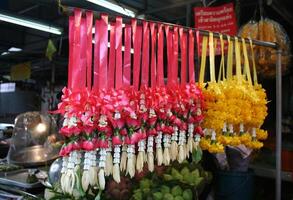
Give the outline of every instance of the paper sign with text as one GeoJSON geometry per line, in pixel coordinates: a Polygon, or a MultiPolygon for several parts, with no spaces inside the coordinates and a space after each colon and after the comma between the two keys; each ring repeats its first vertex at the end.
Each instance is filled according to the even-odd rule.
{"type": "MultiPolygon", "coordinates": [[[[202,30],[206,30],[210,31],[215,32],[231,35],[231,36],[236,35],[237,31],[236,17],[235,15],[233,2],[219,6],[215,7],[195,7],[194,9],[195,23],[195,28],[202,30]]],[[[216,52],[217,55],[221,54],[221,49],[219,40],[218,40],[216,52]]],[[[201,44],[202,38],[200,37],[198,42],[199,46],[198,51],[199,55],[201,55],[201,44]]],[[[227,50],[227,46],[225,41],[225,51],[227,50]]]]}

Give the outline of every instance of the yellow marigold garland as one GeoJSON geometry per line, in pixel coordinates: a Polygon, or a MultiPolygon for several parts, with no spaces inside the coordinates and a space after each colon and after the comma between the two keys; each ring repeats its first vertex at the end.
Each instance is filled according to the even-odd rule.
{"type": "Polygon", "coordinates": [[[212,145],[212,141],[208,138],[206,138],[200,143],[202,148],[207,150],[212,153],[218,153],[223,151],[223,147],[228,145],[233,146],[237,146],[241,144],[253,149],[260,149],[264,144],[259,140],[265,140],[268,134],[267,132],[259,128],[263,123],[267,113],[267,103],[265,90],[258,84],[254,86],[250,85],[244,78],[241,82],[237,81],[235,77],[231,79],[222,81],[217,83],[209,83],[207,88],[203,88],[203,92],[205,99],[205,120],[203,124],[203,128],[213,129],[217,134],[217,141],[212,145]],[[238,130],[231,133],[222,131],[226,123],[237,129],[238,130]],[[245,132],[241,133],[238,127],[241,124],[245,125],[245,132]],[[256,136],[252,137],[251,133],[253,128],[256,128],[256,136]]]}
{"type": "Polygon", "coordinates": [[[219,142],[215,141],[213,141],[209,138],[204,138],[206,137],[202,138],[200,142],[200,147],[201,145],[202,150],[207,150],[211,153],[223,153],[224,151],[224,145],[219,142]]]}
{"type": "MultiPolygon", "coordinates": [[[[235,38],[236,61],[236,75],[232,76],[233,72],[231,59],[229,60],[233,54],[228,52],[227,80],[223,76],[221,81],[216,82],[214,75],[214,61],[211,52],[210,55],[210,70],[211,82],[205,85],[201,82],[203,79],[203,75],[202,70],[200,80],[205,101],[205,109],[204,111],[205,119],[202,126],[209,132],[210,131],[214,132],[214,136],[206,135],[200,143],[202,149],[207,150],[212,153],[216,153],[223,152],[225,146],[237,146],[241,144],[253,149],[259,149],[264,145],[261,141],[267,138],[268,133],[260,128],[267,114],[267,101],[265,91],[259,83],[258,85],[255,69],[254,72],[254,84],[253,86],[249,71],[248,60],[245,61],[244,67],[246,71],[241,75],[242,71],[239,59],[240,59],[240,50],[238,40],[235,38]]],[[[211,33],[209,39],[210,44],[209,46],[211,51],[213,52],[213,41],[211,33]]],[[[224,74],[224,66],[221,61],[220,73],[224,74]]],[[[242,42],[243,48],[246,49],[244,39],[242,42]]],[[[243,50],[244,55],[247,59],[247,54],[246,50],[243,50]]],[[[201,67],[205,66],[205,58],[204,60],[201,67]]],[[[230,49],[230,41],[228,37],[228,43],[230,49]]]]}
{"type": "Polygon", "coordinates": [[[241,144],[243,144],[247,146],[248,143],[251,142],[252,138],[251,134],[247,132],[246,132],[242,134],[241,133],[239,140],[240,138],[241,144]]]}

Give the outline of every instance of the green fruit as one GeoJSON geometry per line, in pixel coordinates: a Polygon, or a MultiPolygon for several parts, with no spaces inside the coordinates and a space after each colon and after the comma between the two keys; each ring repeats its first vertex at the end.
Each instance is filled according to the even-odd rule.
{"type": "Polygon", "coordinates": [[[191,174],[190,176],[191,178],[189,179],[193,181],[191,182],[188,183],[196,183],[196,181],[200,176],[199,175],[199,171],[198,170],[194,170],[191,174]]]}
{"type": "Polygon", "coordinates": [[[194,182],[195,178],[190,175],[188,176],[184,176],[183,178],[183,182],[189,184],[190,184],[194,182]]]}
{"type": "Polygon", "coordinates": [[[207,177],[209,173],[208,171],[203,171],[204,176],[207,177]]]}
{"type": "Polygon", "coordinates": [[[180,164],[185,165],[183,164],[188,164],[190,163],[186,160],[185,160],[180,164]]]}
{"type": "Polygon", "coordinates": [[[132,192],[134,193],[138,193],[141,192],[141,189],[136,189],[132,192]]]}
{"type": "Polygon", "coordinates": [[[182,181],[183,180],[183,176],[179,173],[179,171],[174,168],[172,168],[171,173],[171,174],[173,178],[173,179],[182,181]]]}
{"type": "Polygon", "coordinates": [[[198,169],[194,169],[196,170],[192,171],[191,175],[196,177],[200,177],[200,174],[198,169]]]}
{"type": "Polygon", "coordinates": [[[195,179],[194,184],[196,186],[200,185],[200,183],[205,179],[202,177],[198,177],[200,178],[195,179]]]}
{"type": "Polygon", "coordinates": [[[190,179],[190,175],[188,174],[184,174],[183,177],[183,181],[181,182],[188,183],[189,183],[188,180],[190,179]]]}
{"type": "Polygon", "coordinates": [[[183,177],[187,175],[189,175],[190,171],[187,167],[184,167],[181,171],[181,175],[183,175],[183,177]]]}
{"type": "Polygon", "coordinates": [[[142,192],[136,192],[133,196],[134,200],[142,200],[143,199],[143,195],[142,192]]]}
{"type": "Polygon", "coordinates": [[[174,186],[171,191],[171,194],[174,196],[178,196],[182,195],[182,190],[180,186],[174,186]]]}
{"type": "Polygon", "coordinates": [[[146,188],[142,189],[142,191],[145,195],[146,194],[150,193],[151,189],[149,188],[146,188]]]}
{"type": "Polygon", "coordinates": [[[174,168],[171,168],[171,175],[174,176],[178,174],[180,174],[178,170],[174,168]]]}
{"type": "Polygon", "coordinates": [[[182,182],[183,178],[183,177],[184,176],[180,175],[175,177],[177,181],[178,180],[182,182]]]}
{"type": "Polygon", "coordinates": [[[192,190],[190,189],[186,189],[185,191],[184,189],[182,196],[184,200],[192,200],[193,196],[192,190]]]}
{"type": "Polygon", "coordinates": [[[184,200],[184,198],[180,196],[177,196],[173,199],[176,200],[184,200]]]}
{"type": "Polygon", "coordinates": [[[156,192],[153,194],[154,200],[161,200],[163,198],[163,194],[160,192],[156,192]]]}
{"type": "Polygon", "coordinates": [[[165,194],[163,199],[166,200],[174,200],[174,198],[170,193],[166,193],[168,194],[165,194]]]}
{"type": "Polygon", "coordinates": [[[179,171],[177,169],[173,168],[171,170],[171,175],[174,177],[180,175],[179,171]]]}
{"type": "Polygon", "coordinates": [[[207,171],[205,171],[205,177],[208,182],[210,182],[211,181],[213,177],[212,178],[212,173],[207,171]]]}
{"type": "Polygon", "coordinates": [[[151,184],[151,181],[148,179],[142,179],[139,184],[140,184],[140,189],[149,188],[150,188],[151,184]]]}
{"type": "Polygon", "coordinates": [[[163,177],[165,181],[172,181],[173,179],[173,177],[172,176],[168,174],[164,174],[163,177]]]}
{"type": "Polygon", "coordinates": [[[160,189],[163,194],[170,193],[170,188],[168,186],[162,185],[160,189]]]}

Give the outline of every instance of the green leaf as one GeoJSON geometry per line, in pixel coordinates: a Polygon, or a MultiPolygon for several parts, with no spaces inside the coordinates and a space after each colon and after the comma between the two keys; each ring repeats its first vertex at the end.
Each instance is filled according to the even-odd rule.
{"type": "Polygon", "coordinates": [[[96,200],[101,200],[101,198],[102,190],[99,190],[99,192],[95,199],[96,200]]]}
{"type": "Polygon", "coordinates": [[[46,56],[51,62],[54,54],[57,50],[52,40],[50,39],[49,38],[46,50],[46,56]]]}
{"type": "Polygon", "coordinates": [[[71,199],[71,198],[64,195],[57,195],[50,199],[51,200],[58,200],[62,199],[63,200],[67,200],[71,199]]]}
{"type": "Polygon", "coordinates": [[[81,196],[82,197],[86,195],[84,191],[83,190],[81,183],[81,172],[80,168],[76,171],[75,175],[76,179],[76,183],[75,186],[81,196]]]}
{"type": "Polygon", "coordinates": [[[202,158],[202,156],[203,152],[202,152],[201,148],[198,147],[197,149],[193,150],[192,155],[192,161],[197,164],[202,158]]]}

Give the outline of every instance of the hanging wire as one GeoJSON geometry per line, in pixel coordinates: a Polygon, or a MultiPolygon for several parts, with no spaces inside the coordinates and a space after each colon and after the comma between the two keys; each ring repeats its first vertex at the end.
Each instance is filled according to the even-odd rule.
{"type": "Polygon", "coordinates": [[[206,0],[201,0],[204,7],[206,7],[206,0]]]}
{"type": "Polygon", "coordinates": [[[259,0],[259,6],[260,16],[260,20],[263,20],[264,14],[263,1],[264,0],[259,0]]]}
{"type": "Polygon", "coordinates": [[[58,13],[60,14],[65,13],[69,13],[69,10],[67,6],[62,5],[61,0],[55,0],[57,1],[58,9],[58,13]]]}
{"type": "Polygon", "coordinates": [[[217,0],[212,0],[211,2],[207,3],[206,0],[201,0],[204,7],[208,7],[215,3],[217,0]]]}
{"type": "Polygon", "coordinates": [[[208,7],[215,3],[217,0],[212,0],[214,1],[209,2],[207,6],[208,7]]]}
{"type": "Polygon", "coordinates": [[[258,8],[258,4],[256,4],[254,12],[252,17],[250,21],[255,22],[257,21],[257,14],[258,8]]]}

